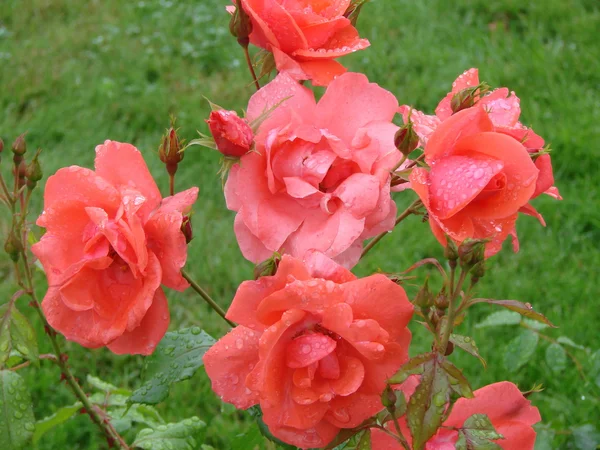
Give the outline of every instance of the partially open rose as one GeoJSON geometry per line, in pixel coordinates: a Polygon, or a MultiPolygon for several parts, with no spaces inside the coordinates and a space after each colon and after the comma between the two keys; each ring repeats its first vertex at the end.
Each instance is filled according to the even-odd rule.
{"type": "Polygon", "coordinates": [[[281,440],[302,448],[322,447],[329,443],[342,428],[353,428],[382,409],[380,396],[386,385],[386,381],[407,359],[411,334],[407,328],[413,309],[403,289],[382,274],[360,279],[319,252],[309,252],[304,262],[284,254],[275,276],[241,283],[226,317],[240,324],[215,344],[204,356],[204,363],[214,391],[225,401],[244,409],[259,403],[263,412],[263,418],[272,433],[281,440]]]}
{"type": "Polygon", "coordinates": [[[512,137],[497,130],[483,106],[476,106],[459,112],[442,122],[430,137],[425,149],[425,160],[431,169],[415,168],[410,175],[412,187],[422,200],[429,213],[429,222],[434,235],[442,245],[446,245],[446,234],[458,244],[469,238],[492,239],[486,246],[486,258],[497,253],[508,235],[512,235],[514,250],[518,250],[515,224],[519,211],[524,210],[533,215],[539,215],[528,202],[534,195],[539,172],[524,145],[512,137]]]}
{"type": "MultiPolygon", "coordinates": [[[[532,426],[541,420],[539,412],[521,393],[513,383],[507,382],[499,382],[484,387],[474,392],[475,397],[471,399],[461,398],[455,404],[449,416],[438,431],[426,444],[425,450],[454,450],[459,436],[459,430],[464,424],[467,419],[475,414],[486,414],[497,432],[504,438],[493,441],[501,448],[505,450],[533,450],[535,443],[536,433],[532,426]]],[[[403,450],[402,446],[392,437],[378,429],[372,429],[372,450],[403,450]]],[[[410,444],[413,442],[404,416],[398,420],[401,431],[410,444]]],[[[389,422],[386,426],[390,431],[395,432],[395,428],[389,422]]],[[[409,387],[414,388],[414,382],[409,387]]],[[[413,393],[407,392],[409,396],[413,393]]]]}
{"type": "Polygon", "coordinates": [[[229,209],[236,211],[235,232],[242,252],[247,259],[257,263],[270,257],[275,250],[301,258],[307,250],[315,249],[325,253],[347,267],[352,267],[359,260],[363,240],[393,228],[397,208],[390,195],[390,172],[402,156],[394,145],[394,135],[398,127],[391,122],[397,109],[397,101],[393,95],[375,84],[371,84],[363,74],[347,73],[335,79],[317,105],[313,93],[285,74],[281,74],[252,97],[248,106],[247,118],[250,122],[269,111],[268,119],[262,123],[255,137],[255,149],[241,157],[240,163],[232,168],[224,191],[229,209]]]}
{"type": "Polygon", "coordinates": [[[108,141],[96,148],[96,171],[76,166],[61,169],[47,180],[44,196],[44,211],[37,221],[38,225],[46,228],[46,234],[31,248],[45,269],[49,287],[41,306],[49,324],[68,339],[90,348],[106,346],[117,354],[150,354],[166,332],[169,322],[169,309],[161,284],[176,290],[183,290],[189,285],[179,272],[186,262],[187,250],[186,239],[181,231],[182,213],[187,212],[197,197],[198,189],[194,188],[163,199],[139,151],[133,146],[112,141],[108,141]]]}
{"type": "MultiPolygon", "coordinates": [[[[535,160],[535,164],[540,172],[532,199],[544,193],[560,200],[562,199],[557,188],[553,186],[554,178],[550,155],[543,153],[544,139],[537,134],[531,129],[524,126],[519,120],[521,112],[520,101],[514,92],[510,92],[508,88],[499,88],[483,96],[475,95],[474,100],[476,106],[482,107],[489,113],[489,117],[495,128],[496,132],[509,135],[522,143],[535,160]]],[[[451,91],[440,102],[435,111],[435,115],[427,115],[406,105],[402,105],[399,109],[406,123],[409,119],[413,124],[415,132],[419,135],[421,146],[425,147],[430,137],[441,123],[451,117],[453,113],[451,105],[453,97],[464,89],[476,87],[480,84],[478,70],[473,68],[464,72],[453,82],[451,91]]],[[[540,215],[532,214],[543,222],[540,215]]],[[[523,212],[529,214],[528,210],[523,212]]]]}
{"type": "Polygon", "coordinates": [[[277,69],[281,72],[286,72],[296,80],[311,80],[314,85],[327,85],[336,77],[347,70],[334,59],[365,48],[369,46],[368,40],[360,39],[356,29],[344,15],[352,0],[242,0],[242,6],[252,20],[253,30],[250,39],[252,43],[273,53],[277,69]]]}

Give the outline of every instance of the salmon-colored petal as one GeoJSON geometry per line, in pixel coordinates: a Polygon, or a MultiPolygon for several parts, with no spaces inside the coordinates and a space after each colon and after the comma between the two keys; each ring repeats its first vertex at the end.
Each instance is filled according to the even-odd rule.
{"type": "Polygon", "coordinates": [[[295,281],[288,284],[283,288],[271,294],[267,297],[258,305],[256,314],[259,321],[266,325],[270,325],[280,320],[285,311],[292,309],[296,309],[313,313],[320,313],[330,306],[342,301],[341,287],[330,280],[314,279],[306,281],[295,281]]]}
{"type": "Polygon", "coordinates": [[[225,401],[234,405],[238,408],[246,409],[258,403],[260,393],[247,387],[245,382],[246,378],[258,362],[258,346],[260,333],[243,326],[237,326],[213,345],[204,355],[203,360],[207,374],[211,380],[213,391],[225,401]]]}
{"type": "MultiPolygon", "coordinates": [[[[385,432],[381,430],[376,428],[371,428],[371,444],[373,449],[378,450],[403,450],[402,445],[392,436],[385,432]]],[[[406,433],[404,436],[407,437],[406,433]]],[[[408,435],[410,438],[410,433],[408,435]]]]}
{"type": "Polygon", "coordinates": [[[491,238],[491,242],[486,244],[485,257],[488,258],[500,251],[503,243],[509,235],[513,237],[513,247],[515,252],[518,251],[518,241],[515,242],[516,238],[516,233],[515,226],[518,214],[516,213],[506,218],[500,219],[486,219],[482,220],[472,219],[473,228],[471,236],[476,239],[481,238],[491,238]]]}
{"type": "Polygon", "coordinates": [[[338,396],[348,396],[355,393],[359,389],[363,382],[365,375],[365,368],[360,359],[346,356],[339,356],[340,373],[340,377],[330,382],[331,389],[338,396]]]}
{"type": "Polygon", "coordinates": [[[390,339],[395,340],[402,334],[404,329],[412,318],[413,308],[403,288],[390,280],[385,275],[378,274],[346,283],[342,287],[345,302],[352,307],[354,319],[375,319],[379,325],[390,334],[390,339]]]}
{"type": "MultiPolygon", "coordinates": [[[[286,73],[281,73],[272,81],[263,87],[250,98],[246,115],[246,119],[250,123],[259,117],[264,113],[272,109],[270,117],[277,115],[280,107],[283,107],[292,109],[305,117],[309,117],[314,114],[316,104],[313,93],[307,88],[301,85],[286,73]],[[279,107],[272,110],[278,104],[282,104],[279,107]]],[[[264,121],[262,126],[268,129],[268,121],[264,121]]]]}
{"type": "Polygon", "coordinates": [[[178,212],[184,214],[188,214],[190,211],[192,206],[198,198],[199,188],[197,187],[194,187],[178,193],[172,196],[166,197],[162,200],[160,207],[155,212],[152,216],[156,215],[174,212],[178,212]]]}
{"type": "Polygon", "coordinates": [[[238,214],[235,218],[234,223],[234,230],[237,240],[239,246],[243,256],[248,260],[257,263],[265,260],[272,256],[274,250],[268,250],[265,246],[249,229],[244,222],[242,216],[238,214]]]}
{"type": "Polygon", "coordinates": [[[302,262],[285,254],[281,260],[275,275],[263,277],[256,281],[245,281],[239,287],[227,313],[227,318],[233,321],[257,331],[266,329],[265,325],[257,319],[256,315],[259,304],[268,296],[283,289],[290,280],[305,280],[309,278],[309,272],[302,262]]]}
{"type": "Polygon", "coordinates": [[[545,194],[550,196],[558,200],[562,200],[563,199],[559,192],[557,188],[553,186],[544,192],[545,194]]]}
{"type": "Polygon", "coordinates": [[[357,218],[363,218],[373,212],[378,202],[380,189],[378,179],[372,175],[366,174],[354,174],[344,180],[336,189],[332,194],[342,200],[345,208],[357,218]]]}
{"type": "Polygon", "coordinates": [[[348,25],[340,29],[322,46],[317,49],[313,48],[296,49],[293,53],[294,56],[303,59],[331,59],[346,55],[369,47],[371,43],[366,39],[360,39],[358,32],[354,27],[350,25],[348,20],[348,25]]]}
{"type": "Polygon", "coordinates": [[[251,0],[242,0],[242,6],[244,10],[251,17],[253,26],[252,32],[250,36],[250,39],[253,44],[265,49],[272,47],[279,47],[279,43],[275,35],[266,22],[262,19],[253,6],[255,2],[251,0]]]}
{"type": "Polygon", "coordinates": [[[327,336],[320,333],[304,334],[296,338],[288,345],[286,355],[286,362],[287,366],[294,369],[308,366],[319,361],[334,351],[336,347],[336,341],[327,336]]]}
{"type": "Polygon", "coordinates": [[[504,165],[502,161],[486,157],[478,158],[455,155],[441,159],[432,166],[430,174],[431,183],[429,187],[431,198],[431,207],[439,219],[445,219],[451,217],[466,206],[487,186],[491,179],[503,169],[504,165]]]}
{"type": "Polygon", "coordinates": [[[526,399],[515,384],[505,381],[492,384],[479,389],[474,392],[475,397],[471,399],[462,398],[457,401],[445,425],[452,427],[461,427],[465,420],[474,414],[486,414],[497,429],[507,422],[519,422],[524,424],[530,426],[540,421],[541,417],[537,408],[531,405],[530,401],[526,399]]]}
{"type": "MultiPolygon", "coordinates": [[[[83,168],[75,166],[59,169],[55,174],[49,177],[44,190],[44,209],[51,208],[56,202],[71,201],[76,201],[86,206],[93,206],[101,208],[105,210],[111,214],[115,214],[120,205],[120,196],[118,191],[111,183],[111,181],[103,178],[90,169],[83,168]]],[[[43,213],[38,219],[37,224],[45,228],[45,217],[43,213]]]]}
{"type": "Polygon", "coordinates": [[[419,138],[419,147],[425,147],[430,137],[439,125],[441,122],[440,118],[435,115],[427,115],[407,105],[401,105],[398,111],[402,116],[405,124],[407,124],[409,120],[413,123],[413,128],[419,138]]]}
{"type": "Polygon", "coordinates": [[[338,264],[321,252],[314,250],[309,250],[304,257],[304,262],[312,278],[321,278],[332,281],[338,284],[342,284],[351,281],[356,280],[356,276],[342,266],[338,264]]]}
{"type": "Polygon", "coordinates": [[[535,190],[531,198],[535,198],[549,189],[554,185],[554,178],[552,165],[551,160],[551,156],[547,154],[544,154],[537,157],[535,161],[535,166],[539,171],[539,175],[536,183],[535,190]]]}
{"type": "Polygon", "coordinates": [[[170,320],[170,315],[167,300],[162,288],[156,290],[152,304],[143,318],[139,326],[130,331],[127,331],[118,338],[107,345],[112,352],[118,354],[134,354],[149,355],[153,353],[156,347],[165,334],[168,328],[170,320]]]}
{"type": "Polygon", "coordinates": [[[532,205],[528,203],[519,209],[519,212],[537,218],[542,226],[546,227],[546,222],[542,216],[532,205]]]}
{"type": "Polygon", "coordinates": [[[506,175],[505,186],[500,190],[490,195],[480,196],[473,201],[463,212],[479,218],[488,218],[492,219],[506,217],[515,213],[521,207],[526,204],[533,195],[539,171],[535,166],[525,148],[515,140],[503,134],[490,132],[485,132],[466,137],[459,140],[454,149],[454,155],[470,154],[475,151],[479,155],[485,155],[504,161],[504,167],[502,173],[506,175]]]}
{"type": "Polygon", "coordinates": [[[154,180],[140,152],[133,145],[107,140],[104,144],[96,147],[96,158],[95,162],[96,174],[103,178],[117,187],[121,186],[134,188],[142,194],[145,200],[139,212],[140,216],[145,221],[149,214],[160,205],[162,197],[154,180]]]}
{"type": "MultiPolygon", "coordinates": [[[[294,386],[301,388],[307,388],[311,387],[312,381],[314,380],[317,369],[320,365],[320,363],[315,363],[306,367],[302,367],[295,370],[292,377],[293,382],[294,386]]],[[[328,358],[335,357],[334,353],[325,357],[324,359],[327,360],[328,358]]]]}
{"type": "Polygon", "coordinates": [[[339,31],[351,25],[349,19],[340,15],[339,16],[327,21],[320,21],[302,26],[302,31],[307,41],[308,48],[316,49],[321,48],[327,44],[334,36],[339,31]]]}
{"type": "Polygon", "coordinates": [[[531,152],[536,152],[543,148],[545,144],[544,139],[538,135],[531,129],[524,127],[520,123],[515,127],[507,127],[495,125],[496,131],[513,137],[521,143],[531,152]]]}
{"type": "Polygon", "coordinates": [[[491,119],[495,126],[514,127],[518,122],[521,112],[520,101],[514,92],[509,92],[508,88],[501,88],[495,90],[481,99],[478,104],[484,107],[488,112],[491,119]]]}
{"type": "Polygon", "coordinates": [[[469,87],[473,87],[479,85],[479,80],[478,69],[473,68],[466,71],[455,80],[452,85],[452,90],[438,105],[435,111],[437,117],[443,121],[449,118],[453,113],[451,106],[451,101],[455,94],[464,89],[469,87]]]}
{"type": "Polygon", "coordinates": [[[339,359],[335,353],[331,353],[320,360],[318,364],[318,374],[323,378],[327,380],[336,380],[340,379],[341,371],[339,359]]]}
{"type": "MultiPolygon", "coordinates": [[[[329,423],[341,428],[353,428],[358,426],[367,419],[375,415],[383,409],[379,395],[368,395],[358,392],[348,396],[336,396],[330,403],[330,409],[325,418],[329,423]]],[[[373,446],[373,450],[379,450],[378,447],[373,446]]]]}
{"type": "Polygon", "coordinates": [[[488,115],[483,108],[478,106],[460,111],[441,123],[430,137],[425,150],[425,160],[430,165],[440,158],[454,153],[455,146],[466,137],[488,131],[493,131],[494,127],[488,115]]]}
{"type": "Polygon", "coordinates": [[[301,69],[304,74],[304,78],[297,78],[300,79],[310,79],[313,86],[328,86],[333,80],[347,72],[347,69],[337,61],[329,59],[325,60],[318,59],[320,60],[315,60],[297,61],[301,69]]]}
{"type": "Polygon", "coordinates": [[[240,167],[239,164],[235,164],[230,170],[227,177],[224,188],[224,194],[227,208],[232,211],[237,211],[242,207],[242,203],[236,191],[238,184],[237,175],[240,167]]]}
{"type": "Polygon", "coordinates": [[[370,83],[365,75],[354,73],[347,73],[335,79],[329,86],[326,92],[319,102],[317,108],[317,122],[331,133],[344,141],[347,145],[351,144],[357,130],[372,122],[381,121],[390,123],[398,108],[398,104],[395,96],[374,83],[370,83]]]}
{"type": "Polygon", "coordinates": [[[529,425],[516,421],[510,422],[503,422],[500,426],[495,427],[497,432],[503,436],[503,438],[494,442],[504,450],[533,450],[536,442],[536,431],[529,425]]]}
{"type": "Polygon", "coordinates": [[[286,442],[301,448],[320,448],[324,447],[332,441],[339,431],[339,427],[334,426],[327,421],[322,420],[313,427],[306,429],[300,429],[292,427],[278,426],[269,426],[269,429],[274,436],[286,442]]]}
{"type": "Polygon", "coordinates": [[[289,12],[277,0],[244,0],[243,5],[248,5],[254,13],[253,18],[257,16],[263,21],[275,36],[278,43],[277,47],[283,51],[289,53],[299,48],[307,48],[306,38],[289,12]]]}

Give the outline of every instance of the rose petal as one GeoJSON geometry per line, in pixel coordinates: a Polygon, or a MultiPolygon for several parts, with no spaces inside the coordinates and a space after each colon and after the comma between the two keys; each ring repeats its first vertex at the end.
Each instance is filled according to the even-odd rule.
{"type": "Polygon", "coordinates": [[[291,344],[288,345],[286,355],[286,362],[287,366],[294,369],[308,366],[320,360],[334,351],[336,347],[336,341],[325,335],[318,333],[313,333],[300,336],[292,340],[291,344]]]}
{"type": "Polygon", "coordinates": [[[452,85],[452,90],[438,105],[435,111],[437,117],[443,121],[449,118],[453,113],[451,106],[451,101],[455,94],[464,89],[469,87],[473,87],[479,85],[479,80],[478,69],[473,68],[466,71],[455,80],[452,85]]]}

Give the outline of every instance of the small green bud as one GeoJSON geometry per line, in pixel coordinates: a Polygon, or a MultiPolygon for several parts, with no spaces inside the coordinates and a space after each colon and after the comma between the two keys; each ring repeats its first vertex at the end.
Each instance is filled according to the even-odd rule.
{"type": "Polygon", "coordinates": [[[391,412],[395,412],[396,406],[396,394],[390,385],[387,385],[381,396],[382,403],[387,410],[391,412]]]}
{"type": "Polygon", "coordinates": [[[249,37],[253,29],[252,21],[242,6],[240,0],[237,0],[235,10],[232,15],[229,26],[230,32],[237,40],[242,47],[248,47],[250,41],[249,37]]]}
{"type": "Polygon", "coordinates": [[[469,270],[479,263],[485,260],[485,246],[489,241],[489,239],[466,239],[458,248],[459,260],[461,267],[466,270],[469,270]]]}
{"type": "Polygon", "coordinates": [[[424,283],[424,284],[417,294],[414,300],[414,305],[418,306],[425,309],[431,307],[434,303],[434,297],[428,286],[428,277],[424,283]]]}
{"type": "Polygon", "coordinates": [[[281,254],[275,252],[272,257],[262,262],[255,266],[254,271],[254,279],[257,280],[264,276],[273,276],[277,271],[279,264],[281,260],[281,254]]]}
{"type": "Polygon", "coordinates": [[[187,245],[188,245],[193,238],[193,232],[192,227],[191,220],[190,216],[183,216],[182,224],[181,226],[181,230],[185,237],[187,245]]]}
{"type": "Polygon", "coordinates": [[[183,142],[178,138],[177,131],[174,127],[175,123],[175,119],[172,118],[171,122],[171,126],[166,132],[161,141],[159,148],[159,159],[166,165],[167,171],[171,176],[175,174],[179,163],[184,159],[184,153],[182,152],[183,142]]]}
{"type": "Polygon", "coordinates": [[[12,146],[12,150],[15,155],[24,155],[26,152],[26,147],[25,134],[26,133],[22,134],[14,141],[12,146]]]}
{"type": "Polygon", "coordinates": [[[410,155],[419,145],[419,138],[414,130],[412,122],[410,120],[399,129],[395,134],[394,141],[396,148],[406,156],[410,155]]]}
{"type": "Polygon", "coordinates": [[[9,256],[12,261],[16,263],[19,259],[19,255],[23,250],[23,246],[21,240],[17,236],[14,230],[12,230],[4,244],[4,249],[9,256]]]}
{"type": "Polygon", "coordinates": [[[475,105],[479,100],[481,96],[485,94],[489,91],[489,87],[490,86],[483,82],[478,85],[473,87],[469,87],[461,90],[454,95],[451,101],[451,108],[454,113],[467,109],[475,105]]]}
{"type": "Polygon", "coordinates": [[[455,242],[448,236],[447,237],[447,244],[445,250],[445,257],[450,261],[454,261],[458,260],[459,257],[458,252],[458,248],[455,242]]]}
{"type": "Polygon", "coordinates": [[[28,186],[32,188],[37,184],[37,182],[41,180],[43,176],[43,172],[38,158],[41,150],[38,150],[37,152],[25,169],[25,176],[28,182],[28,186]]]}

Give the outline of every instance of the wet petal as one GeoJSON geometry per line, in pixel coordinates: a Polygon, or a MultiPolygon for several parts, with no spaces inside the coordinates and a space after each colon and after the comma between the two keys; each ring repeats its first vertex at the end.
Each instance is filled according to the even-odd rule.
{"type": "Polygon", "coordinates": [[[336,341],[325,335],[318,333],[313,333],[300,336],[292,340],[287,349],[286,362],[287,366],[291,368],[299,368],[308,366],[320,360],[334,351],[336,347],[336,341]]]}

